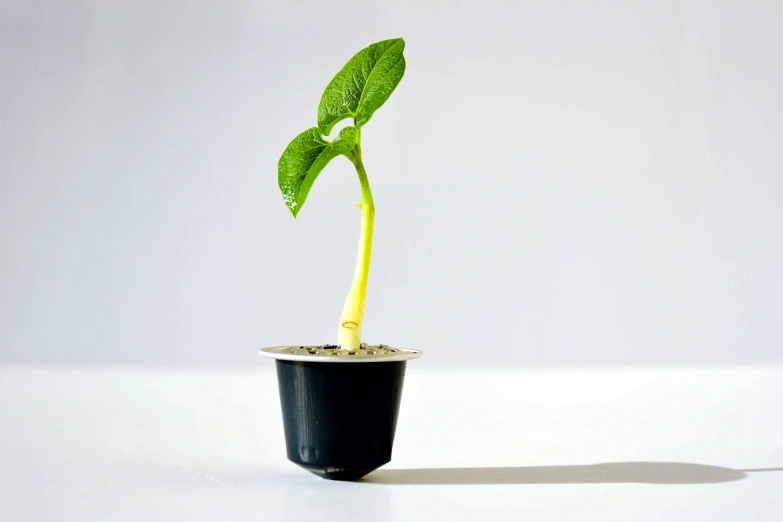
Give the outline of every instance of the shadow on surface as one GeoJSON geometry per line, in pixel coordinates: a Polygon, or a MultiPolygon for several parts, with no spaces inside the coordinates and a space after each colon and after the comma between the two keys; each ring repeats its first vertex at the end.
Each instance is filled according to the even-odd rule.
{"type": "Polygon", "coordinates": [[[592,484],[636,483],[659,484],[701,484],[737,481],[747,477],[747,472],[783,471],[783,468],[775,468],[739,470],[709,465],[677,462],[618,462],[587,465],[575,465],[528,467],[445,468],[417,469],[383,469],[373,472],[361,481],[366,483],[407,485],[454,485],[465,484],[470,485],[493,484],[592,484]]]}

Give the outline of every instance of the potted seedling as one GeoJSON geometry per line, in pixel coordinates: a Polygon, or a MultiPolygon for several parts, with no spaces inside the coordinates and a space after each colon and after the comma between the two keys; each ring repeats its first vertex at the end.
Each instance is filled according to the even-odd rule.
{"type": "Polygon", "coordinates": [[[405,71],[404,44],[403,39],[390,39],[373,44],[354,55],[326,87],[318,108],[318,125],[303,132],[293,139],[283,153],[278,163],[278,183],[285,203],[295,218],[299,213],[317,176],[332,159],[343,155],[355,166],[361,189],[361,231],[356,270],[340,319],[337,345],[275,347],[262,349],[262,354],[275,359],[288,459],[323,478],[354,481],[390,461],[407,359],[421,357],[421,351],[362,343],[362,328],[371,255],[375,209],[366,170],[362,158],[361,140],[362,128],[398,85],[405,71]],[[348,118],[353,118],[353,125],[344,127],[331,142],[327,137],[337,123],[348,118]]]}

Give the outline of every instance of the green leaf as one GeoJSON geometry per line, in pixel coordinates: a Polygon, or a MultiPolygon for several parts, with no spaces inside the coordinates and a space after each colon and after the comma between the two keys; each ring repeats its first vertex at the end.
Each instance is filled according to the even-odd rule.
{"type": "Polygon", "coordinates": [[[318,112],[318,126],[323,135],[328,135],[336,123],[348,117],[353,117],[355,126],[360,127],[367,123],[375,111],[384,104],[401,80],[405,70],[405,60],[403,54],[405,43],[402,38],[381,41],[371,45],[357,53],[329,83],[320,101],[318,112]]]}
{"type": "Polygon", "coordinates": [[[346,154],[352,151],[356,143],[357,129],[353,127],[345,127],[333,142],[329,142],[323,139],[318,129],[314,127],[305,131],[292,140],[283,153],[278,164],[278,182],[284,201],[295,218],[305,201],[313,183],[323,168],[334,158],[342,154],[346,154]]]}

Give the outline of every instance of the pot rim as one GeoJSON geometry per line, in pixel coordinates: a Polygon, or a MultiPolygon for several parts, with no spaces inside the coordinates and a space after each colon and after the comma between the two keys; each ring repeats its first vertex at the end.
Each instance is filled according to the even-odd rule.
{"type": "Polygon", "coordinates": [[[262,348],[259,352],[262,356],[278,360],[296,361],[305,362],[342,363],[374,363],[400,361],[415,359],[422,357],[423,353],[419,350],[389,347],[397,350],[397,353],[385,355],[361,356],[361,357],[300,354],[285,353],[283,350],[300,346],[300,344],[295,346],[279,346],[262,348]]]}

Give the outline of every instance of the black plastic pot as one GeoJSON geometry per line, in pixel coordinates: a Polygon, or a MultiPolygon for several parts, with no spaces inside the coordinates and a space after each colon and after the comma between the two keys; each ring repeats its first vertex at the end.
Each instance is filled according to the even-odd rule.
{"type": "Polygon", "coordinates": [[[385,464],[391,460],[407,359],[421,356],[421,352],[406,349],[395,356],[356,359],[297,356],[287,357],[265,351],[265,355],[275,356],[288,460],[321,477],[336,480],[356,480],[385,464]]]}

